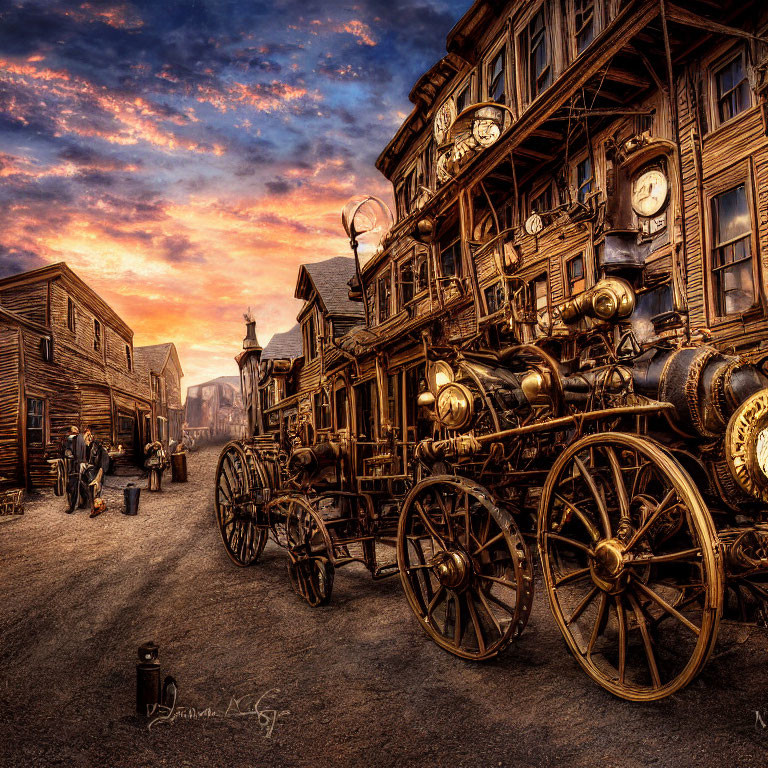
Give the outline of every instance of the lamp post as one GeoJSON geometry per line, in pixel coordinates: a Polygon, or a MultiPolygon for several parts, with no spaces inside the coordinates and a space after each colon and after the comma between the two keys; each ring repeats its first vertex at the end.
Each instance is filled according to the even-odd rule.
{"type": "Polygon", "coordinates": [[[350,246],[354,254],[357,280],[361,290],[365,316],[366,326],[370,326],[370,315],[362,273],[359,254],[359,237],[367,235],[374,238],[376,247],[380,244],[384,236],[389,230],[393,223],[392,213],[387,205],[377,197],[369,195],[353,197],[344,207],[342,211],[342,224],[346,233],[349,238],[350,246]]]}

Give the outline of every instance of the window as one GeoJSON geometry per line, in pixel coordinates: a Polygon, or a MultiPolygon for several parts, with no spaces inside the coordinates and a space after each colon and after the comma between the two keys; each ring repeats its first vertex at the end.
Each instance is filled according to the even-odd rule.
{"type": "Polygon", "coordinates": [[[501,309],[504,301],[504,290],[502,281],[499,281],[485,289],[484,293],[487,309],[489,315],[493,314],[501,309]]]}
{"type": "Polygon", "coordinates": [[[125,345],[125,349],[127,368],[129,372],[133,370],[133,363],[132,358],[131,349],[130,345],[125,345]]]}
{"type": "Polygon", "coordinates": [[[53,341],[51,337],[42,337],[40,341],[41,352],[41,356],[44,362],[50,363],[53,362],[53,341]]]}
{"type": "Polygon", "coordinates": [[[347,406],[348,408],[348,398],[346,386],[343,386],[335,392],[336,424],[337,430],[346,429],[348,425],[347,406]]]}
{"type": "Polygon", "coordinates": [[[418,294],[428,289],[428,265],[427,256],[424,252],[416,256],[415,261],[415,293],[418,294]]]}
{"type": "Polygon", "coordinates": [[[33,398],[27,397],[27,407],[26,426],[27,446],[40,446],[45,444],[46,440],[46,401],[41,398],[33,398]]]}
{"type": "Polygon", "coordinates": [[[591,159],[588,157],[576,164],[576,178],[577,198],[580,203],[585,203],[594,186],[594,180],[591,159]]]}
{"type": "Polygon", "coordinates": [[[751,106],[751,94],[747,77],[743,50],[725,64],[715,71],[714,75],[717,105],[717,118],[719,123],[726,122],[751,106]]]}
{"type": "Polygon", "coordinates": [[[26,424],[27,444],[31,446],[36,446],[43,445],[45,441],[45,400],[38,398],[27,398],[27,411],[26,424]]]}
{"type": "Polygon", "coordinates": [[[94,318],[93,325],[94,332],[93,347],[94,351],[101,351],[101,341],[102,343],[101,335],[101,325],[100,321],[94,318]]]}
{"type": "Polygon", "coordinates": [[[489,64],[487,71],[487,96],[489,101],[504,104],[506,102],[505,65],[506,55],[506,45],[502,47],[489,64]]]}
{"type": "Polygon", "coordinates": [[[390,317],[391,295],[391,274],[388,272],[378,279],[377,284],[378,310],[378,322],[383,323],[390,317]]]}
{"type": "Polygon", "coordinates": [[[303,340],[306,359],[310,361],[316,358],[318,353],[317,340],[317,334],[314,311],[312,310],[303,325],[303,340]]]}
{"type": "Polygon", "coordinates": [[[582,253],[566,261],[566,272],[567,296],[573,296],[584,291],[586,287],[584,269],[584,258],[582,253]]]}
{"type": "Polygon", "coordinates": [[[75,306],[74,302],[72,298],[68,297],[67,302],[67,326],[70,331],[74,332],[76,328],[76,323],[75,306]]]}
{"type": "Polygon", "coordinates": [[[415,289],[415,284],[413,264],[413,259],[409,258],[400,265],[400,278],[399,282],[400,286],[400,307],[402,308],[413,300],[415,289]]]}
{"type": "Polygon", "coordinates": [[[468,81],[463,87],[458,90],[455,97],[456,113],[458,116],[471,102],[471,91],[470,84],[468,81]]]}
{"type": "Polygon", "coordinates": [[[441,237],[439,245],[440,253],[440,267],[442,277],[461,276],[461,247],[460,234],[458,222],[445,231],[441,237]]]}
{"type": "Polygon", "coordinates": [[[573,0],[574,4],[574,29],[577,54],[582,52],[593,40],[595,31],[595,0],[573,0]]]}
{"type": "Polygon", "coordinates": [[[315,417],[315,425],[317,430],[327,429],[331,429],[331,406],[329,397],[327,391],[324,389],[314,395],[315,417]]]}
{"type": "Polygon", "coordinates": [[[551,85],[552,77],[551,59],[545,17],[545,10],[543,4],[529,22],[523,34],[523,47],[527,64],[527,90],[530,102],[542,92],[551,85]]]}
{"type": "Polygon", "coordinates": [[[157,432],[157,440],[163,442],[167,442],[168,438],[168,420],[164,417],[158,416],[156,420],[157,432]]]}
{"type": "Polygon", "coordinates": [[[533,332],[537,336],[541,336],[545,334],[545,330],[549,325],[548,282],[546,273],[542,273],[532,281],[531,301],[533,310],[535,317],[536,327],[533,332]]]}
{"type": "Polygon", "coordinates": [[[726,316],[745,311],[755,303],[755,291],[753,271],[752,234],[752,225],[745,185],[743,184],[731,190],[718,195],[712,199],[713,233],[713,243],[712,266],[716,311],[718,316],[726,316]]]}

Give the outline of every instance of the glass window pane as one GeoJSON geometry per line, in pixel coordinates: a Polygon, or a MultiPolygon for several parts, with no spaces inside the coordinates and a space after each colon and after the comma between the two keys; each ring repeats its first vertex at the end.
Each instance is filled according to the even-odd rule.
{"type": "Polygon", "coordinates": [[[720,195],[715,198],[717,228],[716,233],[716,243],[718,244],[732,240],[751,231],[751,221],[744,184],[720,195]]]}
{"type": "Polygon", "coordinates": [[[750,260],[722,271],[722,285],[724,296],[724,315],[742,312],[750,308],[754,301],[754,294],[751,259],[750,260]]]}

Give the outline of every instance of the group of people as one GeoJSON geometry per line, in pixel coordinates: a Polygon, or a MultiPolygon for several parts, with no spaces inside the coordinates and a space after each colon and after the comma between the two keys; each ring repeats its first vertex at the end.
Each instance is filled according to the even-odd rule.
{"type": "MultiPolygon", "coordinates": [[[[61,456],[57,463],[57,476],[56,491],[57,495],[66,495],[68,504],[66,512],[71,514],[78,508],[91,507],[90,517],[95,517],[107,510],[107,506],[102,494],[104,476],[111,471],[113,460],[103,442],[97,439],[94,428],[89,426],[82,431],[73,425],[63,440],[61,456]]],[[[144,465],[149,474],[149,491],[160,491],[163,473],[170,463],[169,454],[161,441],[151,441],[144,448],[145,461],[144,465]]]]}

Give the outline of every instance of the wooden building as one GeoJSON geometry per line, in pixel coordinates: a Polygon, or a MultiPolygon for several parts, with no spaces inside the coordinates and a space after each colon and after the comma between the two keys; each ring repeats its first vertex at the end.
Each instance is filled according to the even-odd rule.
{"type": "Polygon", "coordinates": [[[240,387],[240,379],[235,376],[222,376],[213,380],[188,387],[184,412],[184,429],[194,440],[218,440],[240,438],[245,434],[247,422],[240,387]]]}
{"type": "Polygon", "coordinates": [[[0,474],[4,483],[31,487],[53,483],[47,455],[57,455],[61,439],[72,426],[91,427],[99,439],[125,448],[127,460],[140,460],[142,445],[156,433],[152,423],[153,403],[147,382],[137,367],[132,330],[107,304],[63,262],[0,280],[0,474]]]}
{"type": "Polygon", "coordinates": [[[303,344],[302,357],[280,365],[260,363],[265,428],[297,435],[289,421],[310,422],[319,437],[349,428],[357,436],[358,474],[401,477],[413,443],[428,430],[415,401],[426,383],[428,351],[478,343],[491,348],[516,343],[536,343],[561,361],[588,360],[593,319],[563,320],[610,278],[630,286],[636,304],[629,328],[637,353],[658,344],[708,340],[724,352],[743,353],[760,365],[768,354],[768,11],[757,3],[694,2],[682,7],[648,0],[531,0],[508,2],[477,0],[448,35],[446,55],[418,80],[410,94],[414,108],[376,162],[393,186],[397,219],[374,256],[361,266],[369,323],[361,330],[362,312],[337,335],[318,325],[325,316],[309,265],[301,268],[296,296],[306,300],[299,318],[303,344]],[[394,436],[391,449],[375,457],[364,443],[394,436]]]}
{"type": "MultiPolygon", "coordinates": [[[[149,392],[151,403],[151,414],[145,414],[144,419],[152,421],[154,438],[166,443],[170,440],[180,442],[182,438],[182,430],[184,419],[184,411],[181,399],[181,381],[183,373],[176,348],[172,342],[138,347],[135,350],[136,366],[142,377],[145,390],[149,392]]],[[[151,431],[149,424],[144,424],[144,431],[147,435],[151,431]]]]}

